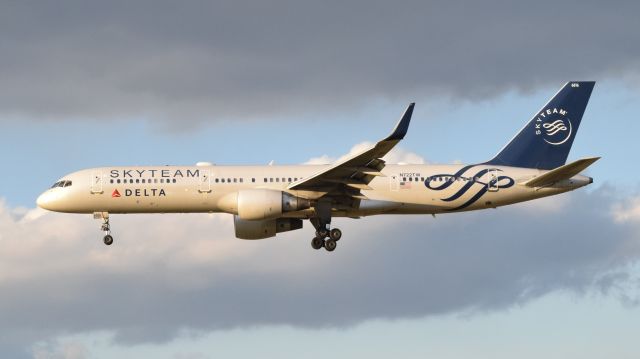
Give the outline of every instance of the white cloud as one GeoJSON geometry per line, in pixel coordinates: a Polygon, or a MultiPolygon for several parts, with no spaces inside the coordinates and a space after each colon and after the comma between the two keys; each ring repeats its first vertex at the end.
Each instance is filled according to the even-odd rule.
{"type": "Polygon", "coordinates": [[[86,347],[82,343],[76,342],[65,342],[61,343],[56,341],[54,344],[46,344],[36,345],[33,351],[33,359],[82,359],[89,358],[89,353],[86,347]]]}
{"type": "MultiPolygon", "coordinates": [[[[388,153],[384,158],[385,161],[390,164],[423,164],[427,163],[423,157],[413,152],[404,149],[400,147],[396,147],[388,153]]],[[[338,158],[333,158],[325,154],[319,157],[312,158],[304,163],[305,164],[315,165],[322,164],[331,164],[345,159],[349,157],[360,153],[366,150],[375,143],[365,141],[357,144],[352,147],[348,153],[338,158]]]]}
{"type": "Polygon", "coordinates": [[[612,211],[616,221],[621,222],[636,221],[640,221],[640,196],[629,198],[626,202],[620,203],[615,203],[612,207],[612,211]]]}
{"type": "MultiPolygon", "coordinates": [[[[621,271],[640,256],[636,238],[640,233],[640,217],[627,216],[623,222],[617,221],[615,209],[608,213],[601,208],[617,208],[610,195],[578,191],[541,205],[535,202],[491,211],[437,216],[389,216],[354,220],[338,218],[333,222],[345,232],[337,251],[330,254],[310,249],[311,226],[264,241],[243,241],[235,238],[231,216],[202,214],[180,215],[114,215],[111,220],[116,242],[110,248],[102,245],[98,222],[89,215],[69,215],[30,210],[19,215],[2,203],[0,207],[0,311],[3,315],[0,331],[7,334],[0,342],[0,353],[63,334],[111,331],[121,343],[169,340],[184,328],[202,331],[268,324],[314,327],[345,326],[376,318],[410,318],[442,313],[505,308],[559,289],[583,291],[595,287],[612,287],[625,276],[603,276],[621,271]],[[322,306],[329,297],[335,304],[326,310],[312,311],[308,308],[322,306]],[[557,215],[558,202],[563,209],[561,217],[557,215]]],[[[60,352],[47,347],[43,354],[60,352]]]]}

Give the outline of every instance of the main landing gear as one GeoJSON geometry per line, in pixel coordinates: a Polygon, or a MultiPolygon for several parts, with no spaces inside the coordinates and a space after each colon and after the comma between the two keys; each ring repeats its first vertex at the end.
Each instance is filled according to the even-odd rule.
{"type": "Polygon", "coordinates": [[[101,230],[106,234],[103,238],[103,240],[104,244],[110,246],[113,242],[113,238],[111,235],[109,219],[109,214],[106,212],[97,212],[99,213],[94,213],[94,218],[97,219],[102,219],[103,221],[102,225],[101,226],[101,230]]]}
{"type": "Polygon", "coordinates": [[[311,240],[311,247],[317,250],[324,247],[327,251],[331,252],[335,250],[337,246],[337,241],[339,241],[342,236],[342,232],[337,228],[330,229],[332,204],[330,200],[326,199],[318,202],[315,207],[316,217],[311,218],[310,221],[316,230],[316,236],[311,240]]]}
{"type": "Polygon", "coordinates": [[[311,244],[312,248],[318,250],[324,247],[327,251],[331,252],[335,250],[337,246],[337,242],[341,239],[342,233],[340,229],[336,228],[330,229],[332,230],[327,229],[327,224],[322,224],[319,220],[314,218],[310,221],[316,228],[316,236],[312,239],[311,244]]]}

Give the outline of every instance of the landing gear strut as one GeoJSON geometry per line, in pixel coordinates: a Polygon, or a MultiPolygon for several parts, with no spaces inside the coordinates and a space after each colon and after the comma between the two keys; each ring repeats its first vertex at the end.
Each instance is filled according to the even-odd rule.
{"type": "Polygon", "coordinates": [[[111,235],[109,219],[109,214],[106,212],[96,212],[98,213],[94,213],[94,218],[97,219],[102,219],[103,221],[102,225],[101,226],[101,231],[102,231],[106,234],[103,238],[103,240],[104,244],[110,246],[113,242],[113,238],[111,235]]]}

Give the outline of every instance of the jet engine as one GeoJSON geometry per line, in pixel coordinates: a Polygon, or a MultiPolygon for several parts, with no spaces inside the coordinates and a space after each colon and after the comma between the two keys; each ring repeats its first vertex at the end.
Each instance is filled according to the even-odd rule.
{"type": "Polygon", "coordinates": [[[311,204],[309,200],[294,196],[288,193],[280,191],[267,189],[249,189],[231,193],[225,196],[219,201],[218,205],[224,212],[236,214],[242,220],[257,220],[273,219],[281,217],[283,213],[298,211],[310,208],[311,204]]]}
{"type": "Polygon", "coordinates": [[[275,236],[278,233],[294,230],[301,229],[303,226],[302,220],[293,218],[282,218],[262,220],[246,220],[241,218],[236,214],[234,218],[235,234],[237,238],[251,240],[263,239],[275,236]]]}

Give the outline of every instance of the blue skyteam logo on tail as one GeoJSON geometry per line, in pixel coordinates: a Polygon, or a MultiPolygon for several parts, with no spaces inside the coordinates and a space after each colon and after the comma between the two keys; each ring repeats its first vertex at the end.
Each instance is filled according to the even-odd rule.
{"type": "Polygon", "coordinates": [[[542,109],[534,114],[528,124],[492,159],[484,164],[491,165],[551,170],[565,164],[570,150],[580,125],[587,104],[595,83],[591,81],[573,81],[565,84],[562,89],[545,104],[542,109]]]}
{"type": "Polygon", "coordinates": [[[535,122],[535,132],[538,136],[542,135],[543,140],[549,144],[554,145],[560,145],[568,141],[572,134],[573,130],[571,121],[565,117],[568,113],[564,108],[549,108],[540,112],[535,122]]]}

